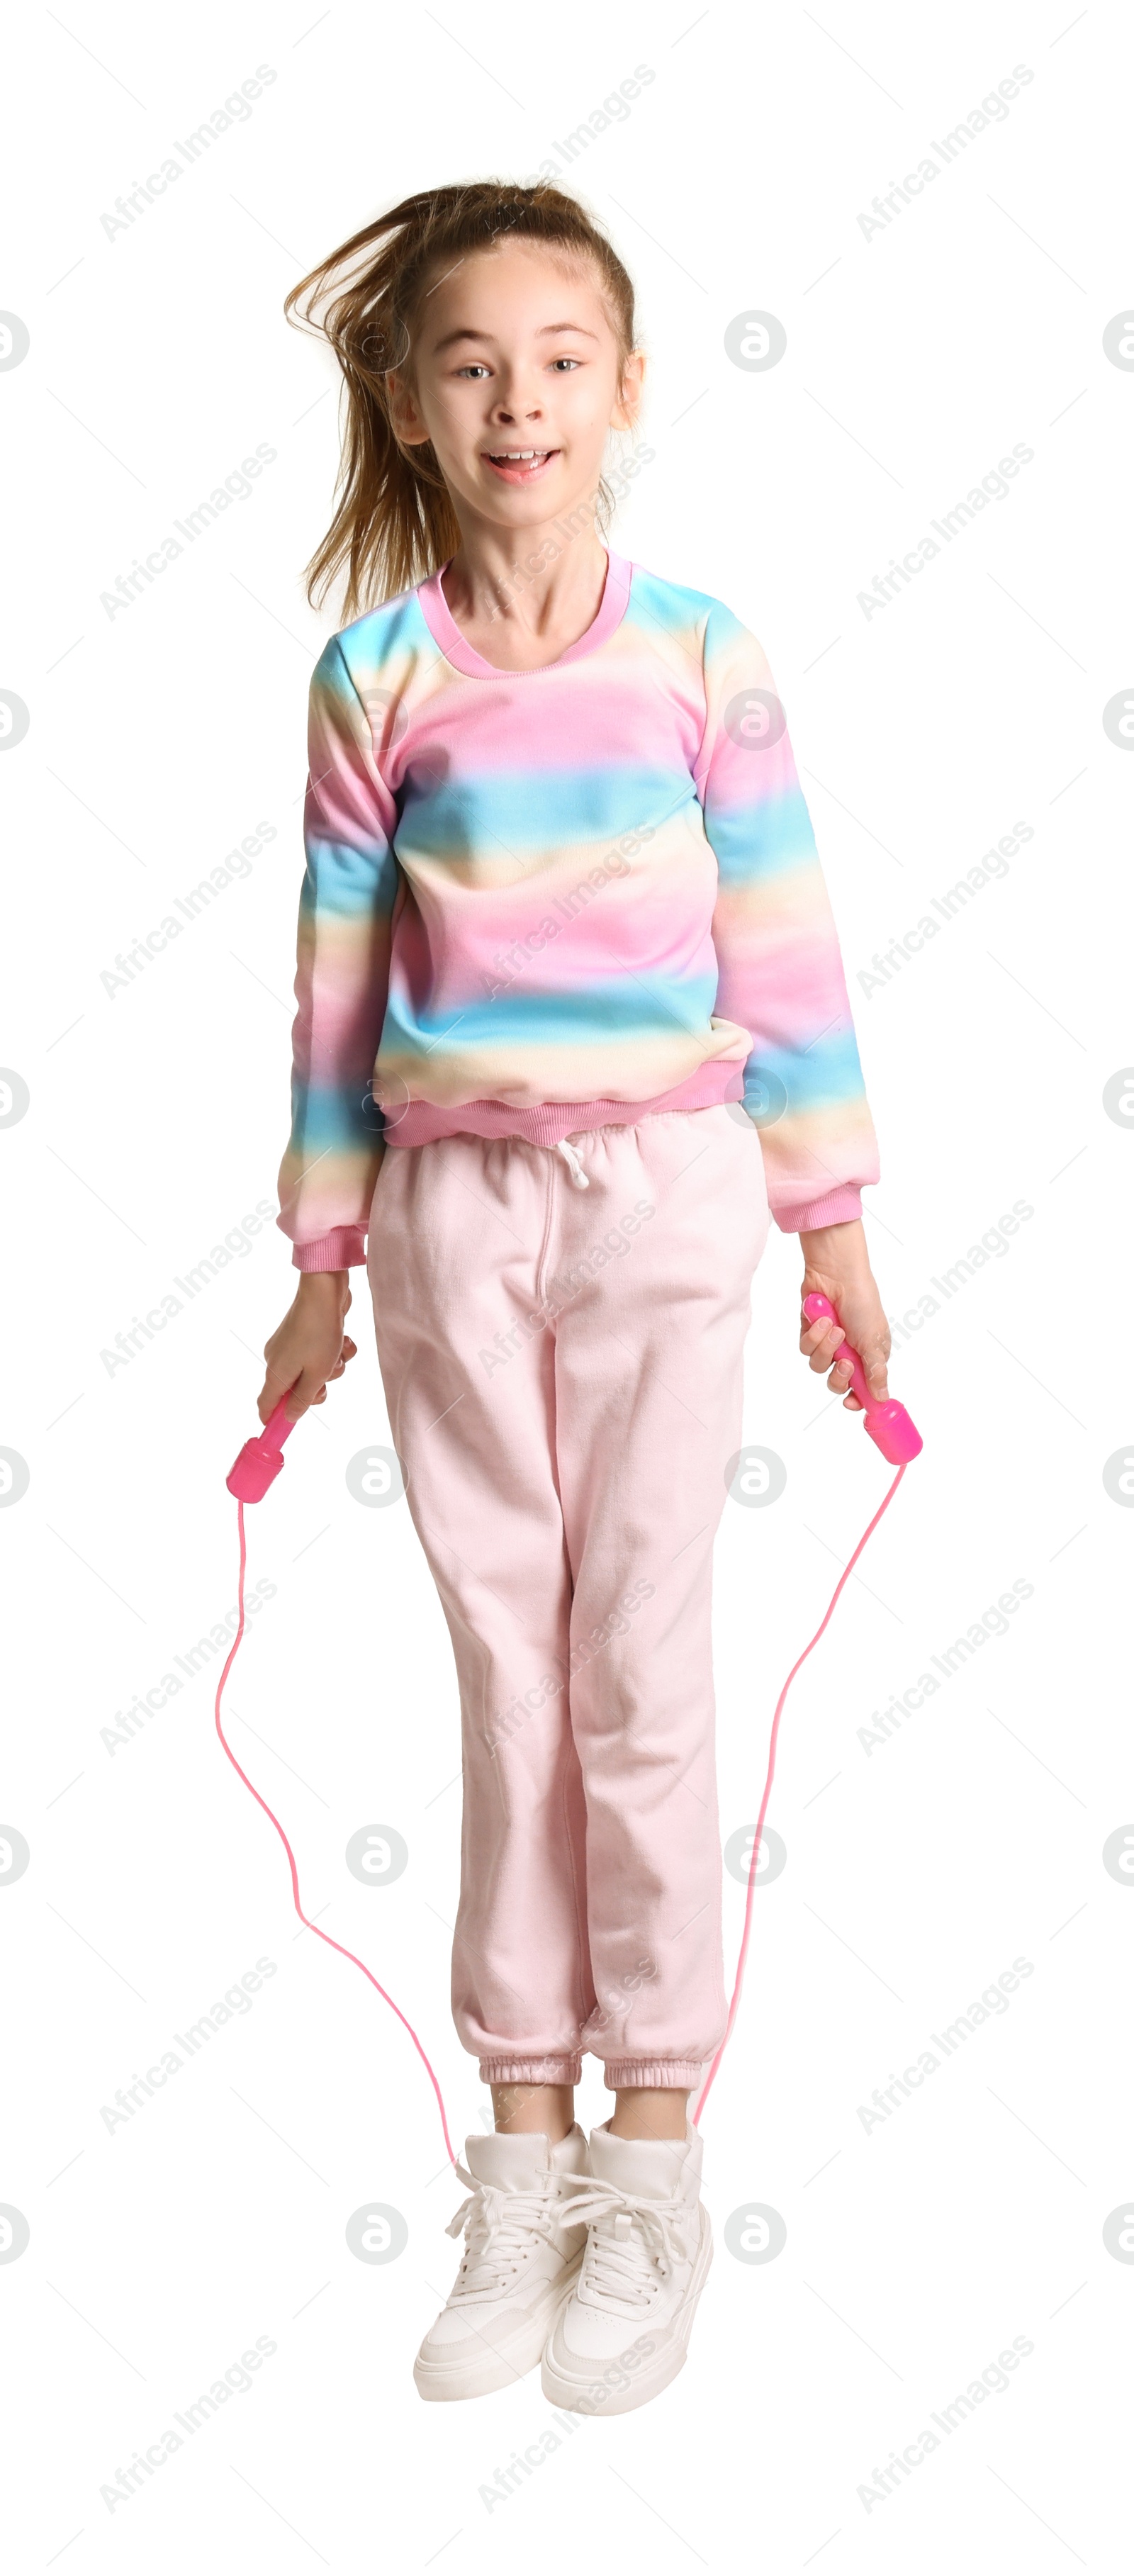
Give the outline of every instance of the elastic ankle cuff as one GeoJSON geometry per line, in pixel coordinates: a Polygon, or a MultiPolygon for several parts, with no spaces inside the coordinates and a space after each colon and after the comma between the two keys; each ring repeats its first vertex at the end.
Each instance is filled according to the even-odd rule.
{"type": "Polygon", "coordinates": [[[478,2069],[481,2082],[492,2085],[520,2083],[553,2086],[577,2086],[581,2079],[581,2054],[572,2055],[521,2058],[507,2057],[491,2057],[480,2059],[478,2069]]]}
{"type": "Polygon", "coordinates": [[[671,2061],[655,2060],[651,2061],[625,2059],[606,2062],[603,2079],[608,2090],[639,2088],[691,2090],[700,2084],[703,2068],[703,2061],[675,2060],[671,2061]]]}

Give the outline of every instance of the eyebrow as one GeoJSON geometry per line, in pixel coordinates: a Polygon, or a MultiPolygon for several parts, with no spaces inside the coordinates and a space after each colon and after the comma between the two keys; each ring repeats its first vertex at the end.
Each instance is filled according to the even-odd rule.
{"type": "MultiPolygon", "coordinates": [[[[459,326],[434,343],[433,354],[439,354],[459,341],[476,340],[483,341],[490,340],[494,335],[466,326],[459,326]]],[[[566,320],[541,327],[536,336],[556,335],[565,332],[571,332],[588,337],[597,342],[598,335],[574,321],[566,320]]]]}

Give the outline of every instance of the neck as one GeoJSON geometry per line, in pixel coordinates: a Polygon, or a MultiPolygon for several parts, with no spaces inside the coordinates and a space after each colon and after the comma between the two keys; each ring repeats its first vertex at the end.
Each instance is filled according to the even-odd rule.
{"type": "Polygon", "coordinates": [[[554,518],[511,531],[475,526],[463,528],[460,545],[441,578],[444,597],[454,620],[466,633],[475,628],[544,641],[572,641],[592,623],[601,603],[607,571],[607,550],[595,527],[594,498],[569,505],[554,518]]]}

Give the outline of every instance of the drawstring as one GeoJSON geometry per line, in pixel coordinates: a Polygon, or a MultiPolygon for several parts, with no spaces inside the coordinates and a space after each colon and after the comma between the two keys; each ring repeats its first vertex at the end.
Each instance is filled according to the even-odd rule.
{"type": "Polygon", "coordinates": [[[590,1185],[589,1180],[576,1151],[566,1139],[560,1139],[555,1148],[565,1161],[573,1184],[580,1189],[587,1189],[590,1185]]]}

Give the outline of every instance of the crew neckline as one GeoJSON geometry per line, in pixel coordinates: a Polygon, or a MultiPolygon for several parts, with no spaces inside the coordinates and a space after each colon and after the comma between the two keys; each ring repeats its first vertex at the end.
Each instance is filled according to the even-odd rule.
{"type": "Polygon", "coordinates": [[[507,681],[537,679],[597,650],[622,621],[628,603],[633,565],[608,547],[604,590],[597,614],[590,627],[551,663],[513,671],[493,664],[475,651],[456,624],[443,594],[442,576],[452,558],[417,588],[417,596],[427,627],[445,658],[466,676],[507,681]]]}

